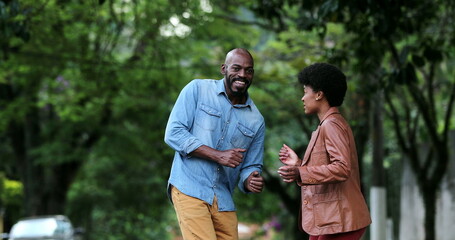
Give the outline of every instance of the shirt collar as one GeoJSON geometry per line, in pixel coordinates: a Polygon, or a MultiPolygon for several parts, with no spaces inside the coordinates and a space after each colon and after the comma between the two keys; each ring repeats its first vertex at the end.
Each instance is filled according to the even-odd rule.
{"type": "MultiPolygon", "coordinates": [[[[226,91],[224,83],[225,79],[224,78],[218,81],[217,82],[217,94],[223,94],[227,99],[229,101],[226,91]]],[[[251,108],[252,103],[252,99],[250,98],[248,92],[247,95],[247,99],[245,103],[246,104],[237,104],[233,106],[240,107],[249,107],[251,108]]]]}

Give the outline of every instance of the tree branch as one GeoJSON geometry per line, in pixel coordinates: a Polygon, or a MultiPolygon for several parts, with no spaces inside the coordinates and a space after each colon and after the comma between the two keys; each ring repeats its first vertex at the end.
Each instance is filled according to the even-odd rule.
{"type": "Polygon", "coordinates": [[[452,115],[455,98],[455,81],[454,84],[453,83],[452,88],[448,102],[447,112],[446,113],[444,122],[443,137],[443,142],[447,142],[448,140],[448,135],[450,127],[451,115],[452,115]]]}

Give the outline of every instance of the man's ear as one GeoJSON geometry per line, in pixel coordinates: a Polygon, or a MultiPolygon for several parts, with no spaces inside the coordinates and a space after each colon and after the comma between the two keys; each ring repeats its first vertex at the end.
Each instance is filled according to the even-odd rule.
{"type": "Polygon", "coordinates": [[[324,98],[325,96],[324,92],[320,91],[318,91],[317,94],[317,98],[320,99],[324,98]]]}
{"type": "Polygon", "coordinates": [[[220,70],[221,74],[225,75],[227,66],[226,64],[222,64],[220,68],[220,70]]]}

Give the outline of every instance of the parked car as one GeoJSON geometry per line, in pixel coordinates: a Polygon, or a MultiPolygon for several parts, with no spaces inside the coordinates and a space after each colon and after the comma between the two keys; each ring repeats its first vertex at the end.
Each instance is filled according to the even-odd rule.
{"type": "Polygon", "coordinates": [[[78,240],[78,234],[73,227],[71,222],[66,216],[60,215],[52,215],[50,216],[40,216],[24,218],[20,220],[15,224],[14,224],[9,233],[9,240],[78,240]]]}

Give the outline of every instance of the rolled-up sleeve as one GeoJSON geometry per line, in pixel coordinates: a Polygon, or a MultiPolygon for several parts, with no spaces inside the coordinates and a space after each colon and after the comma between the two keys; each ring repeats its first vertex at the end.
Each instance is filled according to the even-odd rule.
{"type": "Polygon", "coordinates": [[[191,82],[183,88],[172,110],[166,127],[164,141],[172,148],[183,156],[185,156],[192,152],[196,149],[203,145],[201,141],[192,134],[190,133],[190,129],[192,128],[197,105],[197,89],[195,86],[195,82],[191,82]]]}
{"type": "Polygon", "coordinates": [[[257,171],[262,174],[263,158],[264,150],[265,128],[265,123],[263,123],[258,130],[258,131],[252,142],[252,143],[245,156],[244,163],[242,166],[242,169],[240,173],[240,180],[238,184],[239,189],[243,192],[248,193],[244,186],[244,181],[250,176],[252,172],[257,171]]]}

